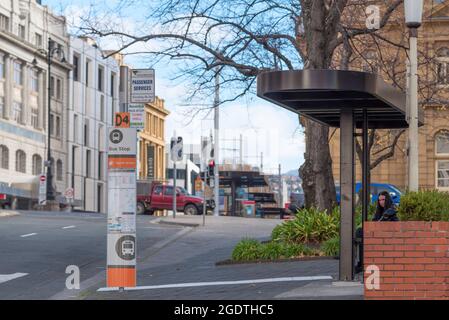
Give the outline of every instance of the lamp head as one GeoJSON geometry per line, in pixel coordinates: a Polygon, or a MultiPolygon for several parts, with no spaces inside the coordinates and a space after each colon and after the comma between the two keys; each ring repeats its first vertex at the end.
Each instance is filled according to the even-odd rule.
{"type": "Polygon", "coordinates": [[[423,0],[404,0],[405,21],[408,28],[418,28],[420,27],[422,22],[423,6],[423,0]]]}

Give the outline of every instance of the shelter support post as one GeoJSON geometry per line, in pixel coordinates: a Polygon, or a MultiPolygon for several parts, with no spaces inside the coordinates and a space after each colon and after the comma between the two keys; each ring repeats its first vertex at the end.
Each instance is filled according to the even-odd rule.
{"type": "Polygon", "coordinates": [[[340,185],[341,189],[340,194],[341,225],[340,230],[340,249],[339,272],[339,281],[351,281],[354,277],[354,262],[355,258],[354,241],[355,236],[354,223],[354,117],[352,109],[342,109],[340,117],[340,185]]]}
{"type": "Polygon", "coordinates": [[[368,209],[371,201],[370,196],[370,156],[368,136],[368,116],[367,111],[365,108],[363,111],[363,148],[362,171],[362,187],[363,191],[362,196],[362,218],[363,216],[362,222],[367,221],[368,215],[368,209]]]}

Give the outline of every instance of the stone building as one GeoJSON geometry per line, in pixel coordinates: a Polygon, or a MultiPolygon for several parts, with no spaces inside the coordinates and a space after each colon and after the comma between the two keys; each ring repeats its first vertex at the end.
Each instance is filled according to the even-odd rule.
{"type": "MultiPolygon", "coordinates": [[[[419,182],[420,188],[429,189],[436,189],[449,191],[449,1],[425,0],[425,8],[423,18],[423,24],[419,29],[418,47],[419,67],[419,89],[420,108],[424,115],[425,125],[419,128],[419,182]]],[[[390,151],[389,147],[394,145],[394,155],[387,160],[383,161],[371,171],[371,182],[391,183],[404,190],[408,183],[408,161],[407,148],[408,130],[404,131],[398,138],[397,144],[392,143],[399,131],[377,130],[375,142],[371,151],[371,162],[390,151]]],[[[357,41],[357,50],[361,57],[352,62],[348,69],[353,70],[374,72],[379,74],[387,81],[399,87],[405,88],[406,74],[407,67],[406,62],[407,58],[404,50],[397,51],[393,49],[376,51],[376,45],[382,41],[373,44],[371,36],[357,41]],[[393,72],[397,72],[393,80],[391,76],[393,72]]],[[[397,15],[383,33],[384,37],[408,48],[407,30],[404,23],[403,10],[402,6],[397,9],[397,15]]],[[[339,163],[340,159],[339,130],[330,129],[330,146],[333,163],[334,181],[339,182],[339,163]]],[[[361,171],[357,155],[356,176],[357,181],[361,181],[361,171]]]]}
{"type": "Polygon", "coordinates": [[[92,39],[70,37],[70,62],[73,66],[69,81],[70,96],[68,106],[67,134],[68,158],[67,178],[68,184],[74,191],[75,208],[89,211],[106,212],[108,190],[106,169],[107,165],[107,128],[113,126],[113,117],[119,106],[119,66],[116,60],[111,57],[104,60],[102,51],[92,39]]]}
{"type": "Polygon", "coordinates": [[[57,194],[61,195],[66,187],[67,156],[65,124],[67,120],[66,110],[68,95],[68,85],[67,81],[70,65],[61,61],[63,57],[55,55],[52,61],[50,78],[51,88],[50,94],[51,104],[50,129],[48,131],[47,111],[48,102],[47,89],[49,76],[46,55],[49,40],[51,37],[53,47],[58,45],[67,60],[68,38],[65,19],[50,12],[46,6],[42,6],[38,0],[18,1],[0,0],[0,194],[5,194],[14,207],[25,209],[32,208],[37,202],[38,175],[45,172],[44,162],[47,158],[47,135],[50,130],[51,141],[51,155],[53,168],[54,184],[57,194]]]}

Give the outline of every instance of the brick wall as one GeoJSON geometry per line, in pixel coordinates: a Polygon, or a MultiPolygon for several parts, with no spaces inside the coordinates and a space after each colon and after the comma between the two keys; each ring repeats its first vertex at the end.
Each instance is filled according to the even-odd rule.
{"type": "MultiPolygon", "coordinates": [[[[449,222],[434,222],[412,221],[410,222],[366,222],[364,233],[364,264],[365,270],[370,265],[376,265],[380,271],[380,289],[369,290],[365,285],[365,299],[373,300],[382,299],[442,299],[449,300],[449,222]]],[[[365,283],[371,273],[365,272],[365,283]]]]}

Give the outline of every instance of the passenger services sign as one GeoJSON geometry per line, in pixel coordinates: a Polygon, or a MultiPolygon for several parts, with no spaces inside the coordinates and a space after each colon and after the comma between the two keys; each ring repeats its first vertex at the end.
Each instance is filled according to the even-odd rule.
{"type": "Polygon", "coordinates": [[[155,96],[155,74],[154,69],[132,69],[131,72],[131,103],[144,103],[154,102],[155,96]]]}

